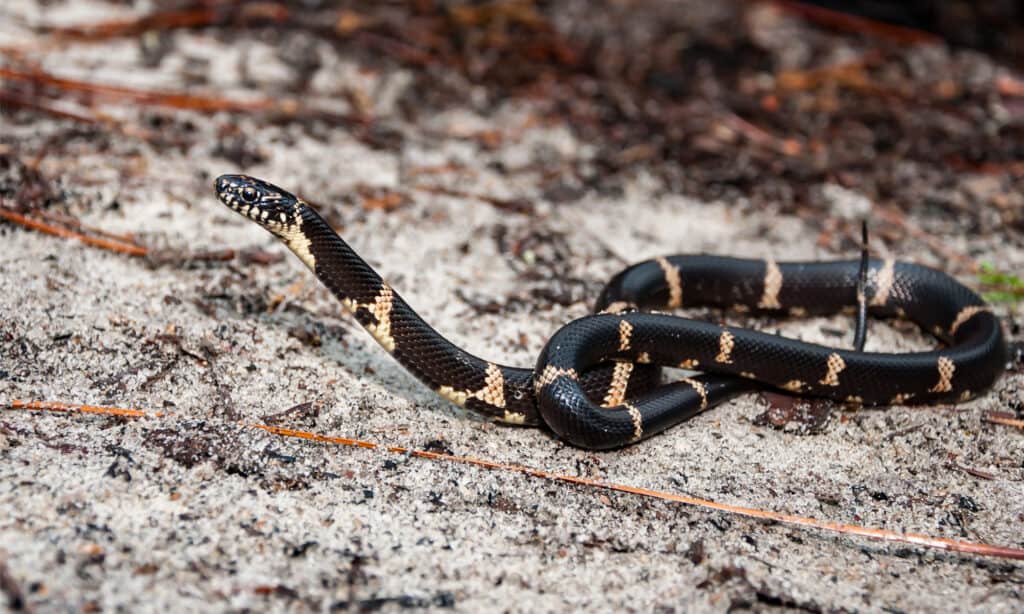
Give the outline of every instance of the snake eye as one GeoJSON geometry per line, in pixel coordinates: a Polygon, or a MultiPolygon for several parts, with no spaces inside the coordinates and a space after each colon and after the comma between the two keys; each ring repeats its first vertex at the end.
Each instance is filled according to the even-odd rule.
{"type": "Polygon", "coordinates": [[[252,187],[246,187],[241,190],[240,195],[240,199],[246,203],[250,204],[254,203],[257,199],[258,195],[257,191],[252,187]]]}

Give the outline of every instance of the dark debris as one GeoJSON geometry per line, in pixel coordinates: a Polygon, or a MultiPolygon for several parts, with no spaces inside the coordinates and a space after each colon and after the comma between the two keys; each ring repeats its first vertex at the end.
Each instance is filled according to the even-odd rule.
{"type": "MultiPolygon", "coordinates": [[[[300,94],[326,65],[320,55],[327,49],[357,61],[369,70],[408,69],[415,81],[399,102],[402,117],[376,116],[371,93],[346,91],[354,111],[346,116],[306,107],[265,109],[268,121],[297,124],[325,138],[325,126],[343,127],[371,147],[399,151],[421,117],[470,102],[485,116],[515,98],[530,100],[542,120],[567,125],[597,152],[587,159],[560,156],[540,161],[530,169],[551,202],[572,202],[593,191],[620,194],[625,181],[641,168],[661,178],[669,191],[800,214],[813,226],[832,216],[833,202],[821,186],[827,183],[844,187],[897,212],[926,212],[975,234],[1007,232],[1018,242],[1024,229],[1024,84],[1004,77],[999,66],[982,55],[944,46],[936,36],[913,37],[915,44],[865,28],[862,32],[823,27],[807,13],[788,9],[785,3],[572,0],[558,3],[500,2],[469,4],[450,2],[369,3],[351,7],[328,3],[253,8],[228,18],[218,13],[202,25],[219,36],[259,36],[274,41],[293,74],[291,89],[300,94]]],[[[231,124],[224,124],[216,153],[245,169],[268,155],[231,124]]],[[[147,110],[141,123],[159,142],[190,143],[201,137],[186,121],[147,110]]],[[[168,25],[167,15],[124,27],[90,32],[87,37],[137,34],[168,25]]],[[[498,128],[477,139],[482,152],[488,152],[510,135],[498,128]]],[[[574,289],[541,292],[538,298],[560,304],[573,299],[574,289]]],[[[962,44],[968,25],[937,30],[962,44]]],[[[147,62],[159,63],[167,45],[156,38],[147,62]]],[[[886,233],[892,242],[915,234],[898,225],[886,233]]],[[[973,26],[991,20],[991,14],[967,11],[973,26]]],[[[389,195],[369,201],[391,208],[402,202],[389,195]]],[[[466,138],[423,131],[417,139],[466,138]]],[[[495,206],[528,206],[529,200],[513,199],[495,206]]],[[[267,92],[264,98],[276,101],[281,92],[267,92]]],[[[1007,27],[1003,41],[1017,40],[1007,27]]]]}
{"type": "Polygon", "coordinates": [[[799,435],[808,435],[821,433],[828,427],[836,404],[826,400],[796,397],[772,392],[764,392],[763,395],[769,405],[765,411],[753,418],[752,423],[757,426],[765,426],[778,430],[799,435]]]}

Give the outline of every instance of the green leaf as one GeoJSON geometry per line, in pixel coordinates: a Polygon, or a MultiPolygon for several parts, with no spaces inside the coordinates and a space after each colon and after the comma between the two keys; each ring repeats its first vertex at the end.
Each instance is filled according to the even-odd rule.
{"type": "Polygon", "coordinates": [[[983,289],[982,296],[986,301],[994,303],[1016,303],[1024,299],[1024,282],[1017,275],[1000,272],[992,263],[984,262],[980,264],[981,271],[978,275],[978,282],[983,288],[988,287],[987,291],[983,289]]]}

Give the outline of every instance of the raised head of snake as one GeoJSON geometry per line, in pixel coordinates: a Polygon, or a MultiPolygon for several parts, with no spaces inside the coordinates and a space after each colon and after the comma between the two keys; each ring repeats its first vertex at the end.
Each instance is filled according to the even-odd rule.
{"type": "Polygon", "coordinates": [[[315,259],[310,250],[309,236],[301,229],[308,216],[315,215],[309,207],[296,196],[272,184],[250,176],[224,174],[216,179],[215,186],[218,197],[228,207],[262,226],[285,243],[311,269],[315,270],[315,259]]]}
{"type": "Polygon", "coordinates": [[[290,193],[264,181],[244,175],[222,175],[216,179],[216,191],[222,202],[230,208],[265,227],[276,235],[281,236],[281,227],[299,223],[300,200],[290,193]]]}

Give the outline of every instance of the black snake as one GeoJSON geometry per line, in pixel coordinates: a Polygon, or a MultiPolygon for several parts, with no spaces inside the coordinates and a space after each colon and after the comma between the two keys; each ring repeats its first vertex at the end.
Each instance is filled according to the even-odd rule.
{"type": "Polygon", "coordinates": [[[450,342],[420,318],[398,294],[303,200],[267,182],[243,175],[224,175],[215,180],[218,197],[230,208],[263,226],[287,245],[387,351],[420,380],[451,401],[501,422],[524,425],[547,424],[557,435],[577,446],[608,449],[639,441],[742,392],[768,386],[796,393],[867,405],[963,401],[988,388],[1005,368],[1006,350],[999,320],[979,296],[944,273],[912,263],[873,260],[868,263],[865,297],[872,316],[908,318],[944,343],[942,350],[894,354],[838,349],[751,330],[641,311],[645,308],[675,308],[702,305],[796,316],[836,313],[856,304],[859,261],[781,262],[698,255],[669,256],[637,264],[618,274],[603,291],[592,315],[570,322],[551,337],[533,369],[503,366],[475,357],[450,342]],[[659,366],[679,367],[704,373],[661,386],[659,366]]]}

